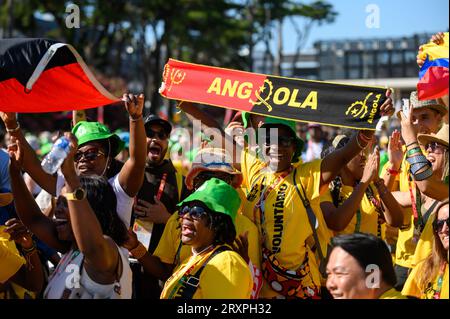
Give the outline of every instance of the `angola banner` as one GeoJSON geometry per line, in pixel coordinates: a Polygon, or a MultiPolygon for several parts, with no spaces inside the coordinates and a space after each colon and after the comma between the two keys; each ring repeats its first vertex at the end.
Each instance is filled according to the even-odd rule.
{"type": "Polygon", "coordinates": [[[380,108],[385,99],[386,88],[360,86],[273,76],[195,64],[169,59],[163,71],[163,82],[159,92],[166,98],[204,104],[253,113],[303,122],[313,122],[327,125],[359,129],[375,130],[377,122],[380,118],[380,108]]]}
{"type": "Polygon", "coordinates": [[[0,39],[0,111],[9,112],[24,112],[29,113],[63,111],[92,108],[107,105],[120,100],[108,92],[94,77],[80,56],[71,45],[47,39],[16,38],[18,39],[0,39]]]}

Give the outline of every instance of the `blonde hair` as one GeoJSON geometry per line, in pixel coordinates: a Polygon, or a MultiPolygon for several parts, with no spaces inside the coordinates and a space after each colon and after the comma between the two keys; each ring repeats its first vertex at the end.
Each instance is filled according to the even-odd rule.
{"type": "MultiPolygon", "coordinates": [[[[439,237],[438,233],[433,230],[433,244],[432,253],[425,259],[420,264],[420,269],[417,280],[418,286],[421,292],[424,293],[428,286],[432,281],[437,276],[441,266],[444,262],[448,262],[448,251],[444,248],[442,243],[439,237]]],[[[449,206],[449,201],[447,197],[447,199],[438,204],[435,210],[434,215],[434,219],[437,219],[439,210],[445,206],[449,206]]]]}

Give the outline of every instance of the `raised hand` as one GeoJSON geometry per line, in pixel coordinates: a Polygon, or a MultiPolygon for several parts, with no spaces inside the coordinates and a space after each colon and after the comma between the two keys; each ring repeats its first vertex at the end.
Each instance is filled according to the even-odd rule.
{"type": "Polygon", "coordinates": [[[70,133],[71,132],[67,132],[63,134],[69,141],[69,152],[66,158],[62,164],[61,167],[61,171],[66,178],[66,180],[68,176],[72,176],[76,175],[74,157],[78,147],[78,144],[77,139],[74,134],[70,133]]]}
{"type": "Polygon", "coordinates": [[[380,108],[380,112],[381,116],[390,116],[394,114],[395,108],[394,109],[392,98],[390,97],[392,93],[390,89],[387,89],[385,95],[387,98],[380,108]]]}
{"type": "Polygon", "coordinates": [[[389,162],[391,163],[393,169],[397,170],[400,168],[403,157],[403,153],[401,139],[401,134],[398,130],[394,130],[389,138],[388,151],[389,162]]]}
{"type": "Polygon", "coordinates": [[[131,94],[123,94],[123,96],[122,100],[124,101],[125,105],[126,108],[129,115],[132,120],[136,120],[142,117],[145,97],[142,93],[138,96],[131,94]]]}
{"type": "Polygon", "coordinates": [[[412,118],[413,109],[412,106],[409,110],[408,114],[404,114],[402,110],[399,112],[401,119],[401,131],[402,137],[407,146],[408,145],[413,142],[417,140],[417,134],[416,129],[413,123],[412,118]]]}
{"type": "Polygon", "coordinates": [[[5,226],[4,232],[9,234],[10,236],[9,240],[14,240],[18,244],[27,249],[33,246],[32,234],[23,224],[19,218],[13,218],[6,221],[5,226]]]}
{"type": "Polygon", "coordinates": [[[22,168],[23,158],[23,154],[20,141],[15,137],[11,136],[9,141],[7,150],[10,157],[10,167],[14,169],[19,170],[22,168]]]}
{"type": "Polygon", "coordinates": [[[370,154],[366,163],[364,170],[363,175],[361,179],[361,183],[367,184],[378,179],[379,165],[379,148],[375,147],[374,151],[370,154]]]}

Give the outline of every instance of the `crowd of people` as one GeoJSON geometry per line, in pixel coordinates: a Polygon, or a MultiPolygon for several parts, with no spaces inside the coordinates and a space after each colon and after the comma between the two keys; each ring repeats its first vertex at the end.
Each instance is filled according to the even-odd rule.
{"type": "MultiPolygon", "coordinates": [[[[240,112],[224,127],[195,104],[181,100],[177,107],[192,120],[201,120],[203,132],[201,145],[195,149],[183,149],[182,139],[192,138],[175,134],[173,123],[155,115],[143,116],[144,95],[123,94],[124,107],[129,115],[129,132],[114,133],[105,124],[87,120],[81,112],[73,112],[71,132],[33,136],[23,131],[15,113],[0,113],[7,132],[0,154],[0,299],[92,299],[103,298],[126,299],[394,299],[449,299],[448,260],[449,209],[448,194],[449,156],[448,95],[436,100],[419,100],[416,92],[411,92],[408,111],[396,111],[388,89],[379,113],[398,122],[399,127],[381,135],[373,130],[332,130],[313,123],[303,125],[287,120],[240,112]],[[41,167],[41,158],[50,152],[53,142],[63,135],[69,142],[68,153],[58,172],[50,174],[41,167]],[[253,138],[247,133],[252,129],[267,133],[253,138]]],[[[443,35],[438,33],[431,40],[442,44],[443,35]]]]}

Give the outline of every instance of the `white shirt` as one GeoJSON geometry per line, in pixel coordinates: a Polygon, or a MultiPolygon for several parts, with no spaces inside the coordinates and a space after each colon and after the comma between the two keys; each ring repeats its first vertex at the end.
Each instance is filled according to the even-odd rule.
{"type": "Polygon", "coordinates": [[[45,290],[43,295],[45,299],[131,299],[132,295],[132,273],[127,259],[124,254],[119,251],[120,261],[122,264],[122,273],[118,281],[111,284],[100,284],[91,279],[87,273],[84,267],[81,266],[84,256],[81,252],[72,249],[64,255],[55,270],[49,278],[49,282],[45,290]]]}
{"type": "MultiPolygon", "coordinates": [[[[108,182],[112,187],[116,195],[117,201],[117,213],[119,217],[124,223],[128,230],[130,226],[131,218],[133,204],[134,202],[134,198],[129,196],[123,189],[119,182],[119,173],[109,179],[108,182]]],[[[60,195],[61,190],[65,184],[65,179],[61,172],[58,170],[56,189],[56,196],[60,195]]]]}

